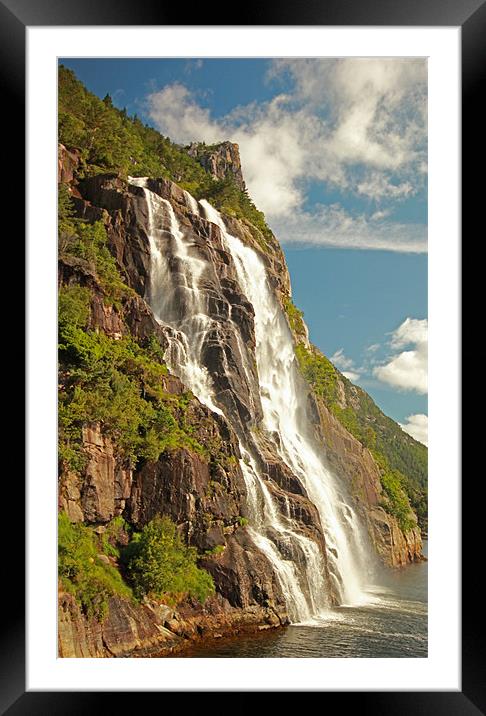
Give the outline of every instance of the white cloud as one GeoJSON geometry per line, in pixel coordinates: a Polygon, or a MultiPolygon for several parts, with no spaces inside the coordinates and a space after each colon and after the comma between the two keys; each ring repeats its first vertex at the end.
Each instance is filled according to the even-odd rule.
{"type": "Polygon", "coordinates": [[[420,320],[408,318],[393,332],[390,344],[392,349],[396,350],[407,347],[411,349],[402,351],[390,357],[386,363],[374,368],[373,373],[379,380],[402,390],[414,391],[420,394],[427,394],[428,351],[427,332],[428,326],[427,319],[420,320]]]}
{"type": "Polygon", "coordinates": [[[151,93],[147,98],[149,115],[161,132],[178,142],[188,143],[194,140],[199,140],[211,143],[221,140],[220,128],[211,119],[209,110],[199,105],[187,87],[179,83],[175,83],[166,86],[161,90],[151,93]]]}
{"type": "MultiPolygon", "coordinates": [[[[347,170],[351,167],[361,166],[371,170],[374,182],[362,181],[360,192],[366,194],[368,185],[372,196],[379,196],[379,172],[422,172],[426,161],[425,151],[426,135],[426,92],[427,66],[425,61],[418,59],[347,58],[319,60],[307,59],[275,60],[270,75],[276,78],[287,73],[294,79],[296,97],[320,117],[324,112],[327,120],[322,129],[318,150],[322,150],[321,170],[325,175],[327,165],[333,172],[338,165],[345,176],[340,179],[352,185],[354,180],[347,170]]],[[[382,182],[382,191],[389,192],[388,182],[382,182]]]]}
{"type": "Polygon", "coordinates": [[[428,330],[428,324],[427,319],[421,319],[423,320],[407,318],[392,335],[391,344],[393,348],[401,348],[411,344],[427,344],[428,330]]]}
{"type": "Polygon", "coordinates": [[[338,207],[322,207],[310,214],[303,211],[306,181],[315,181],[378,201],[398,202],[422,190],[426,165],[426,61],[413,59],[348,59],[274,60],[268,76],[274,81],[287,77],[286,92],[276,95],[271,101],[238,107],[223,117],[215,119],[201,101],[182,84],[175,83],[153,92],[147,97],[147,112],[162,133],[183,144],[193,141],[218,142],[226,139],[239,143],[245,181],[257,206],[262,209],[282,240],[351,247],[394,249],[400,251],[425,251],[425,227],[381,221],[389,215],[389,209],[379,206],[367,217],[351,217],[338,207]],[[286,221],[291,221],[291,230],[285,231],[286,221]]]}
{"type": "Polygon", "coordinates": [[[397,184],[391,182],[388,174],[378,174],[375,172],[365,177],[367,178],[357,184],[357,193],[368,197],[375,200],[379,200],[384,198],[397,199],[405,198],[414,194],[414,187],[411,182],[407,180],[397,184]]]}
{"type": "Polygon", "coordinates": [[[203,66],[204,63],[202,59],[198,59],[188,60],[185,65],[184,70],[185,75],[190,75],[194,71],[200,70],[203,66]]]}
{"type": "Polygon", "coordinates": [[[407,422],[404,424],[400,424],[403,430],[404,430],[414,438],[425,445],[428,445],[428,416],[424,414],[414,414],[416,415],[411,415],[406,418],[407,422]]]}

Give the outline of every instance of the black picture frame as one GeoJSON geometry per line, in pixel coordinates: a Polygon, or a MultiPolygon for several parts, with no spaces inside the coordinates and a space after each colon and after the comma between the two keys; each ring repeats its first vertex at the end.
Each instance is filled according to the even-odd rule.
{"type": "MultiPolygon", "coordinates": [[[[15,324],[20,325],[18,314],[23,310],[18,278],[25,251],[21,236],[21,218],[26,210],[21,190],[25,180],[25,137],[24,133],[26,28],[34,26],[111,25],[183,25],[202,26],[227,25],[456,26],[462,27],[462,120],[463,192],[462,196],[463,236],[470,237],[470,251],[463,253],[463,270],[468,269],[468,302],[463,296],[464,315],[470,314],[479,303],[482,273],[480,263],[474,260],[474,236],[481,237],[481,212],[484,182],[473,180],[475,169],[484,167],[484,114],[478,110],[486,65],[486,2],[481,0],[312,0],[304,5],[282,1],[263,5],[252,0],[238,6],[234,17],[214,11],[202,4],[184,3],[184,9],[155,0],[100,0],[96,3],[67,0],[0,0],[0,73],[3,98],[3,115],[6,122],[2,152],[4,162],[3,195],[8,202],[8,214],[14,217],[8,245],[17,254],[4,260],[5,274],[14,275],[15,324]],[[478,225],[467,231],[467,221],[477,221],[478,225]],[[191,18],[191,23],[180,23],[181,19],[191,18]]],[[[478,580],[482,575],[484,558],[474,559],[484,554],[482,530],[484,519],[484,480],[464,470],[463,536],[463,563],[462,692],[325,692],[323,709],[329,706],[329,699],[339,698],[340,704],[359,709],[359,714],[439,714],[471,716],[486,712],[485,621],[479,593],[483,591],[478,580]]],[[[23,598],[24,571],[21,528],[17,524],[15,542],[4,549],[3,574],[8,576],[3,616],[0,658],[0,712],[15,716],[22,714],[85,714],[101,708],[113,708],[114,693],[86,692],[25,692],[25,614],[23,598]]],[[[25,498],[20,449],[3,472],[9,493],[9,505],[13,505],[19,523],[25,498]]],[[[9,349],[10,370],[19,371],[23,334],[20,330],[18,339],[9,349]]],[[[140,694],[123,693],[121,707],[132,710],[140,694]]],[[[463,351],[463,362],[472,368],[477,357],[475,345],[463,351]]],[[[478,452],[482,443],[480,427],[467,429],[478,452]]],[[[17,374],[17,404],[21,405],[21,380],[17,374]]]]}

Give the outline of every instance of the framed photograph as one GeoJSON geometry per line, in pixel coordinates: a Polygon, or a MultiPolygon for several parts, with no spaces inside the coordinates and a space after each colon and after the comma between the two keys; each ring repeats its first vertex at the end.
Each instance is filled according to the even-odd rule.
{"type": "MultiPolygon", "coordinates": [[[[7,1],[0,5],[6,107],[12,107],[7,174],[23,175],[21,115],[26,108],[26,251],[27,365],[26,604],[4,632],[4,713],[30,713],[91,708],[98,691],[321,691],[349,699],[357,693],[370,707],[403,714],[418,710],[473,714],[485,708],[480,646],[475,638],[483,614],[461,624],[460,605],[472,576],[460,574],[463,543],[460,531],[460,268],[461,85],[463,143],[481,135],[473,105],[483,64],[484,7],[412,8],[363,6],[248,13],[241,24],[221,26],[192,14],[194,24],[183,26],[150,3],[138,8],[106,3],[98,9],[7,1]]],[[[478,196],[476,187],[462,198],[462,212],[478,196]]],[[[469,512],[481,524],[478,499],[469,512]]]]}

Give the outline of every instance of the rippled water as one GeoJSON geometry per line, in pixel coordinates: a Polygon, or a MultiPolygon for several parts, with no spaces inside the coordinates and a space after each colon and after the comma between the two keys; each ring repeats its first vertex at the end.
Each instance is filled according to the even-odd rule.
{"type": "Polygon", "coordinates": [[[178,656],[213,658],[232,657],[246,658],[259,657],[350,657],[405,657],[412,658],[427,657],[427,561],[388,573],[382,586],[371,589],[368,594],[369,601],[360,606],[336,608],[310,623],[291,626],[284,630],[268,631],[254,635],[228,639],[220,639],[209,644],[192,648],[190,652],[178,656]]]}

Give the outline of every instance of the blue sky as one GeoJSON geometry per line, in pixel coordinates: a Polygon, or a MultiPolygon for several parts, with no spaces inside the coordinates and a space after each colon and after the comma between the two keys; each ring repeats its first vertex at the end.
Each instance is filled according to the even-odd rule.
{"type": "Polygon", "coordinates": [[[109,92],[116,106],[125,108],[179,143],[232,140],[239,144],[245,178],[251,195],[283,245],[291,276],[295,303],[304,311],[312,341],[358,384],[366,389],[386,413],[403,424],[417,438],[426,441],[427,295],[427,153],[426,62],[422,60],[378,59],[138,59],[82,59],[62,59],[90,90],[102,97],[109,92]]]}

